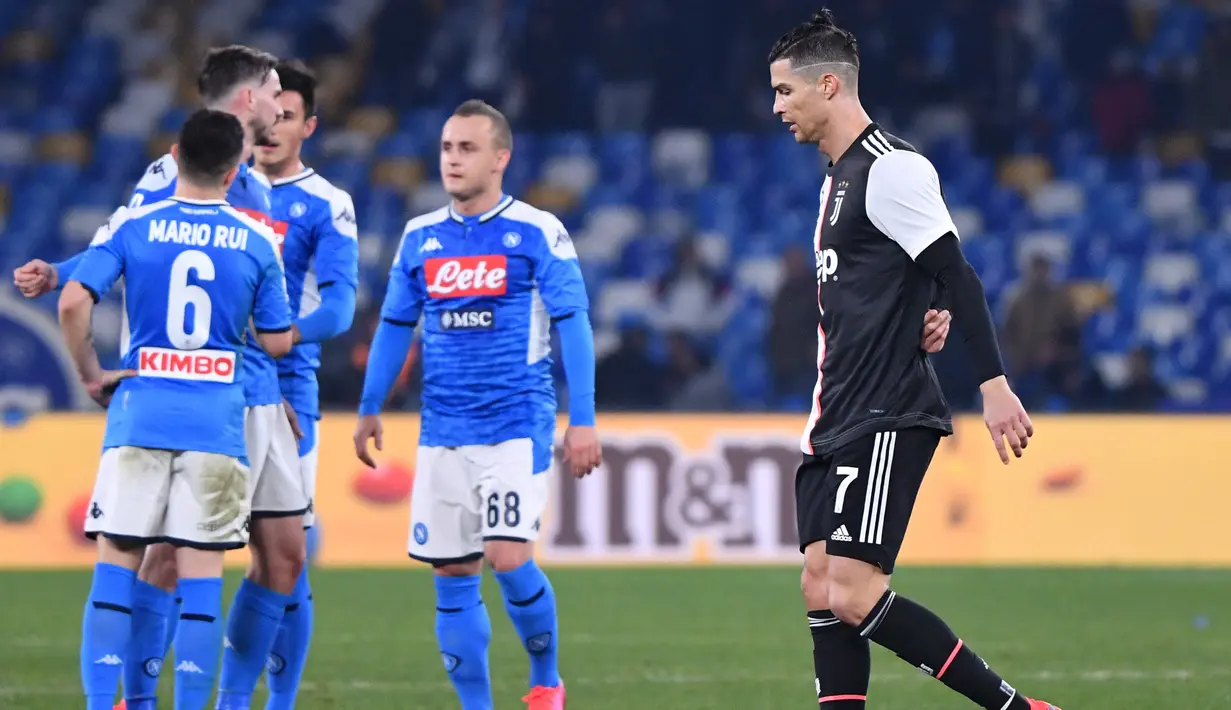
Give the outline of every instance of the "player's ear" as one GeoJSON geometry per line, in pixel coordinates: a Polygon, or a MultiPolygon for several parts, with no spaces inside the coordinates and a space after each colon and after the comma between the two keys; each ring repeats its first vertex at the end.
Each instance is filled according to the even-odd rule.
{"type": "Polygon", "coordinates": [[[511,149],[499,149],[497,152],[497,161],[496,166],[497,170],[503,172],[507,167],[511,159],[511,149]]]}
{"type": "Polygon", "coordinates": [[[311,137],[314,133],[318,125],[318,118],[314,115],[309,117],[305,121],[305,128],[303,137],[305,140],[311,137]]]}
{"type": "Polygon", "coordinates": [[[170,147],[170,153],[174,161],[178,164],[179,159],[178,155],[179,151],[177,142],[170,147]]]}
{"type": "Polygon", "coordinates": [[[228,190],[229,190],[234,181],[238,177],[239,168],[238,164],[232,168],[223,176],[223,187],[228,190]]]}

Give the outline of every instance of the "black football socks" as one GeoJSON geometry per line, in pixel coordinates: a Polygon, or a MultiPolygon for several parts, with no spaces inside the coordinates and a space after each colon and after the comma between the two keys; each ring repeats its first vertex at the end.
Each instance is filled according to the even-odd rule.
{"type": "Polygon", "coordinates": [[[954,634],[944,621],[922,606],[888,589],[858,628],[860,635],[877,643],[987,710],[1029,710],[1029,702],[998,675],[954,634]]]}
{"type": "Polygon", "coordinates": [[[843,623],[829,610],[808,611],[808,621],[814,645],[814,660],[816,684],[820,710],[863,710],[866,706],[871,664],[869,641],[854,628],[843,623]]]}

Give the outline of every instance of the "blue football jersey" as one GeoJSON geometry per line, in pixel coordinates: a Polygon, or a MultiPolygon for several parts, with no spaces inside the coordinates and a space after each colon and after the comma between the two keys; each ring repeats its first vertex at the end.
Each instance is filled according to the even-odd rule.
{"type": "Polygon", "coordinates": [[[244,361],[250,319],[258,331],[279,332],[291,328],[289,303],[272,229],[223,202],[171,199],[118,210],[95,238],[73,277],[99,299],[123,276],[126,293],[125,311],[130,330],[129,346],[124,355],[124,367],[138,371],[138,376],[121,382],[108,411],[104,448],[127,446],[225,454],[241,458],[245,453],[244,426],[244,361]]]}
{"type": "MultiPolygon", "coordinates": [[[[358,284],[358,248],[355,212],[351,196],[345,191],[334,186],[310,168],[297,175],[272,182],[274,229],[280,240],[292,313],[296,318],[303,318],[317,309],[321,302],[320,289],[333,284],[346,284],[355,289],[358,284]]],[[[316,373],[320,365],[321,343],[300,343],[277,363],[282,394],[297,412],[319,418],[319,388],[316,373]]]]}
{"type": "Polygon", "coordinates": [[[507,196],[490,212],[474,217],[460,216],[450,206],[408,222],[392,269],[381,317],[396,323],[422,322],[423,376],[421,443],[430,447],[493,444],[516,438],[534,438],[536,471],[548,468],[556,414],[556,401],[551,372],[550,322],[588,309],[588,300],[574,245],[557,217],[507,196]]]}
{"type": "MultiPolygon", "coordinates": [[[[258,346],[251,336],[245,348],[244,366],[245,370],[244,385],[248,406],[256,406],[281,403],[282,399],[278,386],[276,362],[258,346]]],[[[266,178],[241,163],[238,176],[227,193],[228,204],[258,221],[272,226],[272,207],[270,186],[266,178]]],[[[174,194],[178,168],[172,156],[168,154],[151,164],[135,188],[129,206],[135,207],[165,200],[174,194]]],[[[126,347],[126,340],[121,341],[122,352],[126,347]]]]}

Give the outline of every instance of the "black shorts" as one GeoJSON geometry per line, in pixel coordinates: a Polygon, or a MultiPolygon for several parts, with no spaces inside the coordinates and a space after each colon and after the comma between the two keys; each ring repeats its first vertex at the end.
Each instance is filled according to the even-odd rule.
{"type": "Polygon", "coordinates": [[[813,542],[825,541],[828,554],[860,560],[876,565],[887,574],[892,573],[906,532],[916,497],[943,432],[932,428],[915,427],[906,429],[869,434],[823,456],[806,455],[797,472],[795,484],[797,521],[801,552],[813,542]]]}

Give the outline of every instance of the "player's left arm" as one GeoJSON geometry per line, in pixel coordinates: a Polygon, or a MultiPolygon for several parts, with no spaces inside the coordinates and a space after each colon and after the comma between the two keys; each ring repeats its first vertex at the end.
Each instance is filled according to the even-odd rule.
{"type": "Polygon", "coordinates": [[[1006,437],[1015,454],[1020,457],[1034,428],[1019,401],[1009,387],[992,317],[981,281],[973,268],[964,257],[956,228],[943,198],[936,170],[926,158],[912,151],[896,150],[876,160],[869,171],[866,202],[868,215],[876,227],[898,243],[917,264],[934,279],[946,296],[956,324],[963,335],[984,400],[984,417],[1003,462],[1009,461],[1001,436],[1006,437]]]}
{"type": "Polygon", "coordinates": [[[357,227],[352,199],[346,192],[337,189],[328,206],[328,213],[322,212],[323,217],[317,227],[318,237],[314,254],[314,265],[321,302],[315,311],[296,320],[292,331],[294,342],[320,342],[340,335],[352,326],[355,311],[358,276],[358,256],[357,227]]]}
{"type": "Polygon", "coordinates": [[[939,178],[934,167],[926,157],[912,151],[896,150],[876,160],[869,171],[866,202],[868,214],[875,226],[899,244],[916,263],[935,280],[946,299],[956,324],[969,348],[980,384],[1005,375],[1005,369],[996,337],[995,328],[980,278],[964,257],[957,230],[941,193],[939,178]]]}
{"type": "Polygon", "coordinates": [[[563,225],[556,221],[543,230],[542,239],[536,241],[531,250],[539,292],[560,337],[562,361],[569,390],[569,429],[566,433],[566,453],[574,476],[584,476],[601,464],[601,448],[594,428],[596,423],[595,400],[595,355],[592,326],[588,314],[589,303],[575,247],[563,225]]]}
{"type": "Polygon", "coordinates": [[[102,370],[93,341],[91,320],[94,306],[110,289],[123,273],[126,254],[123,237],[124,229],[114,215],[106,230],[99,232],[73,272],[73,277],[63,288],[58,305],[61,330],[81,380],[93,398],[104,407],[121,380],[136,374],[133,370],[111,372],[102,370]]]}

